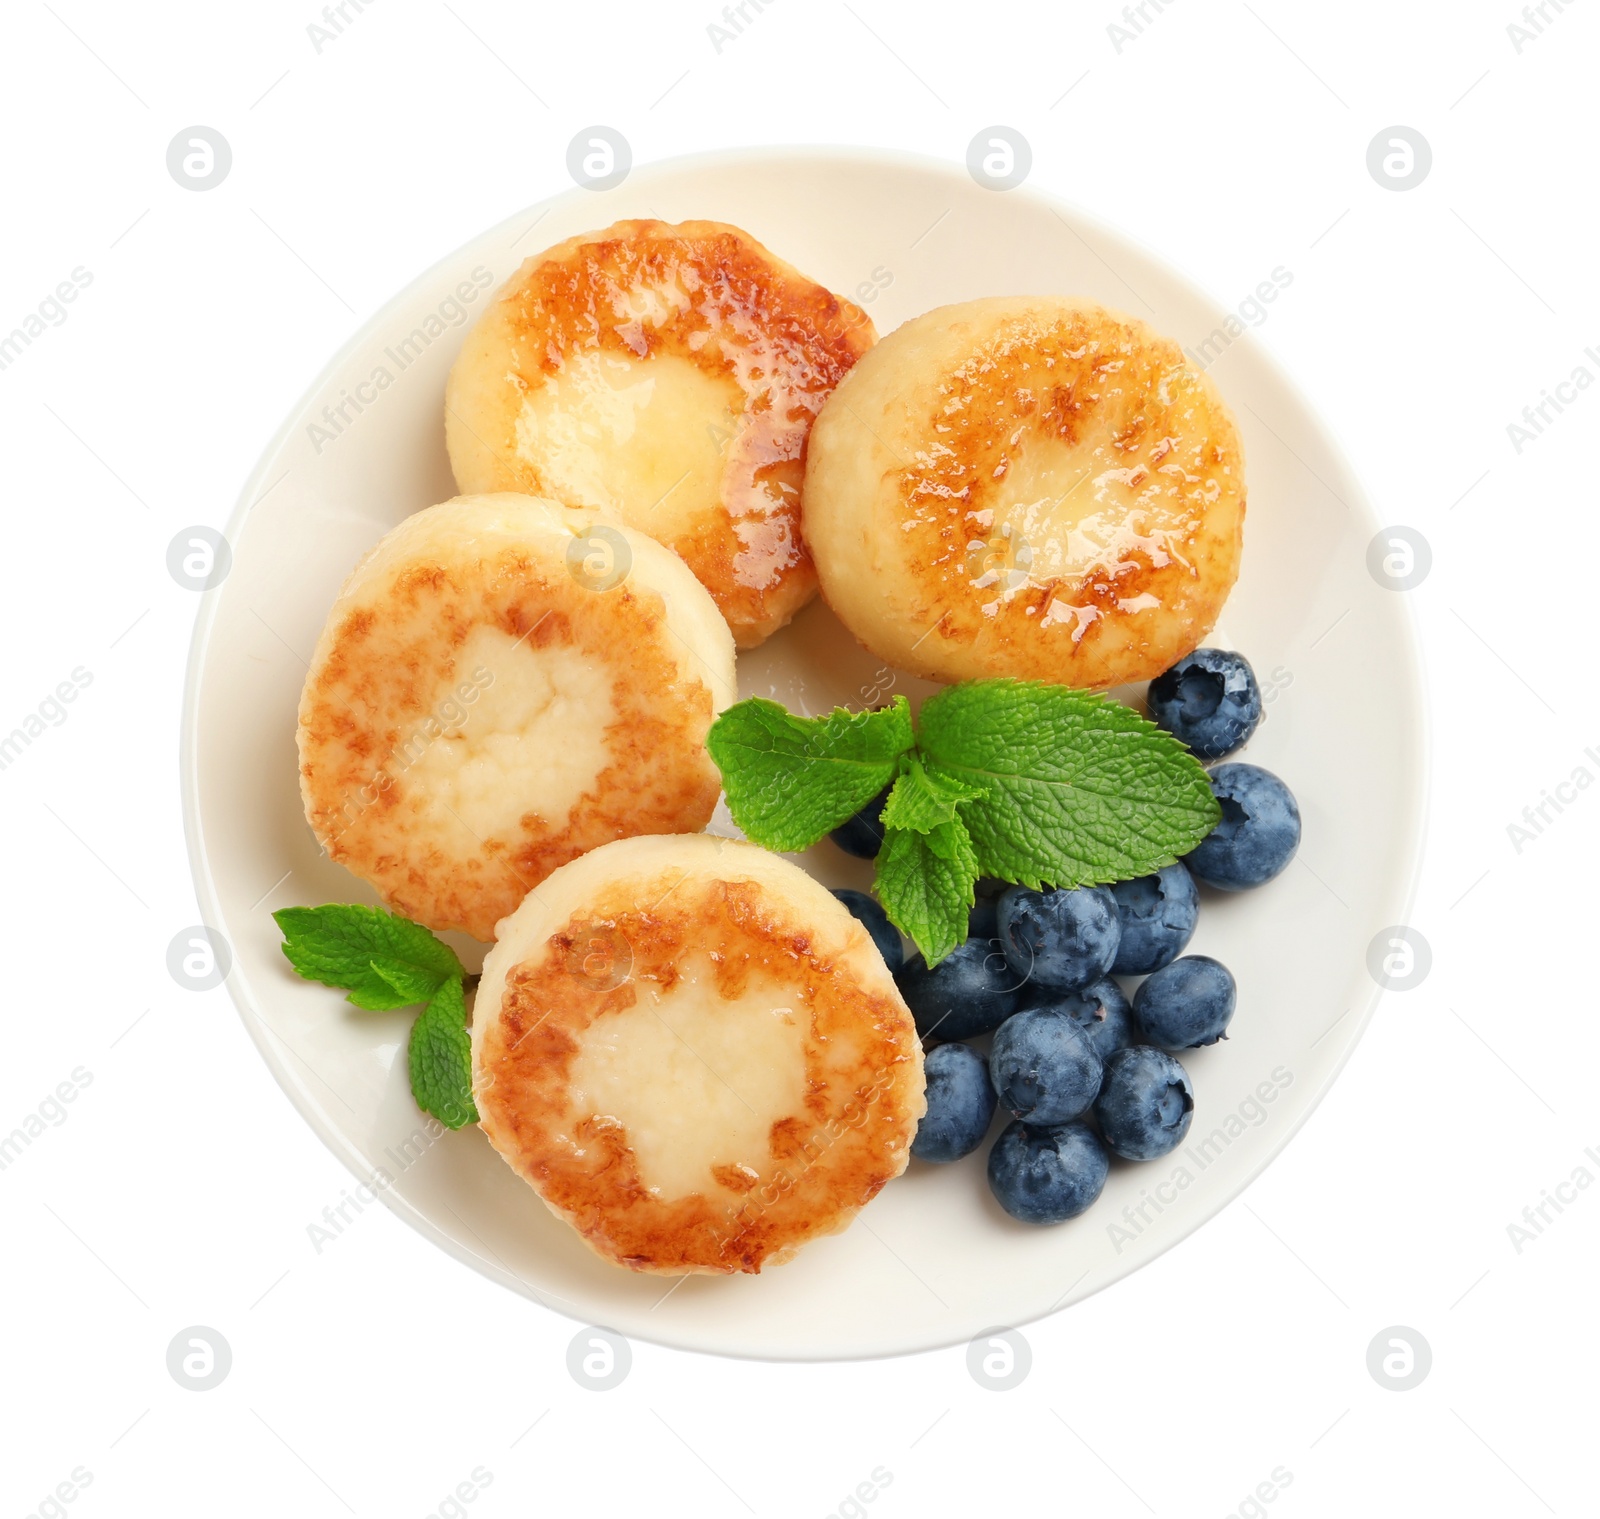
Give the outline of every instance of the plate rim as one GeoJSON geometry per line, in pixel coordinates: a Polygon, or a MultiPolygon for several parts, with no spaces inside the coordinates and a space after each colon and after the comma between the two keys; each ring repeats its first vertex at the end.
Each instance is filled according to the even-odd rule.
{"type": "MultiPolygon", "coordinates": [[[[256,458],[222,530],[232,549],[251,513],[272,491],[261,489],[269,469],[297,428],[309,404],[373,334],[396,303],[424,287],[474,243],[515,226],[532,212],[589,200],[603,210],[608,195],[575,187],[544,198],[483,229],[446,252],[388,296],[334,351],[294,400],[256,458]]],[[[179,784],[186,852],[203,925],[217,929],[224,918],[200,820],[199,691],[225,581],[202,592],[189,645],[179,717],[179,784]]],[[[1406,727],[1417,758],[1402,806],[1408,828],[1403,881],[1397,897],[1403,921],[1409,921],[1419,890],[1431,818],[1433,753],[1432,690],[1418,612],[1404,597],[1399,610],[1405,669],[1417,693],[1406,727]]],[[[1374,981],[1335,1060],[1282,1132],[1278,1143],[1219,1197],[1201,1220],[1160,1246],[1131,1270],[1003,1327],[1014,1329],[1052,1318],[1123,1282],[1211,1224],[1275,1162],[1321,1105],[1353,1056],[1385,995],[1374,981]]],[[[635,165],[628,179],[736,164],[806,161],[903,170],[960,181],[963,173],[955,161],[902,149],[843,144],[769,144],[686,153],[635,165]]],[[[320,1140],[359,1182],[369,1181],[363,1156],[344,1132],[325,1120],[276,1046],[277,1038],[234,957],[223,981],[233,1005],[280,1091],[320,1140]]],[[[483,1257],[444,1231],[392,1187],[377,1191],[387,1209],[451,1257],[516,1295],[584,1327],[613,1328],[573,1314],[501,1264],[483,1257]]],[[[672,1350],[774,1364],[872,1361],[942,1351],[971,1341],[965,1334],[897,1348],[811,1354],[711,1346],[632,1327],[626,1337],[672,1350]]],[[[1017,187],[1021,195],[1158,265],[1219,320],[1229,309],[1166,256],[1064,197],[1027,184],[1017,187]]],[[[1340,437],[1308,399],[1295,374],[1251,329],[1234,341],[1247,343],[1361,489],[1362,507],[1376,521],[1372,500],[1340,437]]]]}

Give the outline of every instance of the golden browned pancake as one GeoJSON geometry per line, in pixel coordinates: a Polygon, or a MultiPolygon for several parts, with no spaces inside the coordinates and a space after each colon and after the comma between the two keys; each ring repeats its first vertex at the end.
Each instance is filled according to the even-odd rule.
{"type": "Polygon", "coordinates": [[[636,834],[699,830],[711,819],[721,780],[702,743],[713,717],[734,698],[734,651],[726,623],[681,560],[643,534],[546,500],[501,494],[452,500],[405,519],[362,561],[341,590],[313,656],[302,698],[298,733],[302,794],[308,820],[329,855],[372,884],[389,907],[436,930],[459,929],[481,940],[551,871],[595,846],[636,834]]]}
{"type": "Polygon", "coordinates": [[[700,836],[630,839],[601,848],[556,872],[506,921],[485,963],[473,1017],[474,1092],[484,1131],[513,1169],[603,1257],[636,1270],[676,1274],[753,1272],[788,1259],[810,1238],[839,1231],[904,1165],[925,1104],[921,1050],[910,1014],[869,935],[834,896],[793,863],[743,842],[700,836]]]}
{"type": "Polygon", "coordinates": [[[753,647],[783,625],[816,593],[816,575],[799,530],[804,453],[811,423],[827,395],[876,337],[866,313],[807,278],[737,228],[722,223],[637,220],[569,240],[527,260],[499,292],[469,334],[449,379],[445,436],[460,491],[520,490],[608,510],[677,551],[712,594],[741,647],[753,647]]]}
{"type": "Polygon", "coordinates": [[[1213,382],[1142,322],[1079,299],[1005,296],[941,308],[906,323],[870,351],[835,390],[812,430],[805,487],[804,529],[828,602],[861,643],[891,664],[942,682],[1005,675],[1097,689],[1152,677],[1195,648],[1210,630],[1238,574],[1245,506],[1244,463],[1236,427],[1213,382]]]}

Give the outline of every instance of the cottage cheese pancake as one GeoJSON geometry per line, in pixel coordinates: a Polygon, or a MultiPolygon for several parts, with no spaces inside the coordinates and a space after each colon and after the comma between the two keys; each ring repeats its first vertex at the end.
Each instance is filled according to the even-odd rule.
{"type": "Polygon", "coordinates": [[[434,929],[460,929],[482,940],[549,873],[594,846],[635,834],[699,830],[710,820],[721,784],[702,742],[713,717],[734,697],[734,650],[728,630],[711,599],[678,558],[642,533],[545,499],[500,494],[457,499],[409,517],[379,543],[342,588],[313,657],[299,712],[301,787],[307,818],[328,854],[371,883],[391,908],[434,929]]]}
{"type": "Polygon", "coordinates": [[[810,424],[829,392],[876,336],[865,312],[803,276],[737,228],[721,223],[640,220],[571,239],[524,262],[469,334],[446,391],[446,437],[458,487],[463,491],[524,490],[610,510],[678,552],[712,594],[742,648],[755,645],[788,621],[816,592],[816,575],[798,531],[804,455],[810,424]]]}
{"type": "Polygon", "coordinates": [[[1082,300],[1006,296],[942,308],[906,323],[866,354],[828,400],[811,433],[804,499],[804,530],[828,602],[863,645],[891,664],[939,681],[1010,675],[1096,689],[1152,677],[1195,648],[1210,630],[1238,573],[1245,505],[1244,463],[1236,428],[1212,380],[1143,323],[1082,300]]]}
{"type": "Polygon", "coordinates": [[[602,1256],[636,1270],[676,1274],[753,1272],[791,1257],[809,1238],[842,1230],[883,1185],[903,1170],[924,1104],[921,1050],[910,1015],[868,934],[833,895],[792,863],[748,844],[700,835],[629,839],[603,847],[556,872],[504,923],[485,963],[473,1017],[474,1091],[483,1129],[510,1165],[602,1256]]]}

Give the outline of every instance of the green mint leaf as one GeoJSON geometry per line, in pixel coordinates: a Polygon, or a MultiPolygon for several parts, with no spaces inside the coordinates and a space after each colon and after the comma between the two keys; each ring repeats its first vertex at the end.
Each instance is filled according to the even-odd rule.
{"type": "Polygon", "coordinates": [[[472,1094],[471,1065],[471,1039],[466,1024],[463,982],[459,976],[452,976],[439,986],[413,1026],[407,1053],[412,1092],[419,1107],[453,1130],[480,1120],[472,1094]]]}
{"type": "Polygon", "coordinates": [[[931,774],[913,754],[902,761],[902,772],[896,782],[880,819],[886,828],[903,829],[925,834],[956,819],[958,802],[979,798],[984,794],[981,788],[948,776],[931,774]]]}
{"type": "Polygon", "coordinates": [[[731,816],[750,840],[770,849],[788,851],[808,848],[870,802],[895,776],[900,756],[912,748],[913,734],[909,704],[898,695],[886,709],[855,713],[842,708],[816,718],[797,718],[779,704],[759,697],[741,701],[720,714],[707,734],[707,747],[720,770],[731,816]]]}
{"type": "Polygon", "coordinates": [[[959,816],[921,831],[888,826],[876,863],[875,890],[890,920],[913,940],[931,967],[966,940],[978,863],[971,839],[959,816]]]}
{"type": "Polygon", "coordinates": [[[437,988],[438,981],[431,981],[421,996],[409,991],[400,991],[377,970],[371,970],[363,980],[349,988],[347,1000],[362,1011],[387,1011],[408,1007],[427,1000],[437,988]]]}
{"type": "Polygon", "coordinates": [[[1153,872],[1193,849],[1220,820],[1220,811],[1203,768],[1179,741],[1128,707],[1100,695],[1042,683],[1003,679],[970,682],[948,688],[923,704],[918,723],[919,751],[932,779],[956,781],[980,789],[982,796],[959,804],[959,813],[970,833],[980,873],[1031,886],[1069,887],[1125,880],[1153,872]]]}
{"type": "MultiPolygon", "coordinates": [[[[375,961],[372,968],[374,974],[395,1000],[392,1005],[402,1007],[429,1001],[448,977],[442,979],[433,971],[409,964],[375,961]]],[[[355,1000],[357,993],[352,991],[350,1000],[355,1000]]]]}
{"type": "Polygon", "coordinates": [[[291,907],[272,914],[284,937],[283,952],[300,976],[349,991],[349,1001],[363,1010],[388,1010],[428,1001],[447,979],[465,974],[454,951],[422,926],[385,911],[355,904],[329,904],[318,907],[291,907]]]}

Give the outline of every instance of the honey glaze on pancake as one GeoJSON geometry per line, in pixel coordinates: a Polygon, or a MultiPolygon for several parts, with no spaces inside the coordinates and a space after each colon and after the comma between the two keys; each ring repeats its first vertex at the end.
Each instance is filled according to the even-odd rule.
{"type": "MultiPolygon", "coordinates": [[[[1114,665],[1118,681],[1152,676],[1172,661],[1164,651],[1143,669],[1141,614],[1158,612],[1192,621],[1197,638],[1211,626],[1233,575],[1218,590],[1196,568],[1211,555],[1236,563],[1242,531],[1244,470],[1237,434],[1209,381],[1187,364],[1178,345],[1096,308],[1072,310],[1045,324],[1030,316],[1005,322],[973,357],[939,379],[930,396],[919,399],[927,445],[899,470],[896,486],[908,570],[925,604],[912,614],[920,627],[937,625],[941,642],[978,646],[1003,662],[1006,647],[1025,648],[1024,663],[1038,662],[1049,640],[1069,642],[1073,666],[1114,665]]],[[[1050,675],[1049,666],[1015,672],[1050,675]]]]}
{"type": "Polygon", "coordinates": [[[794,614],[816,590],[815,570],[798,528],[805,445],[813,419],[831,390],[875,338],[865,313],[775,259],[755,241],[715,222],[672,225],[643,219],[564,244],[524,265],[485,317],[505,328],[510,363],[504,379],[521,394],[520,408],[498,408],[493,424],[506,432],[479,440],[494,453],[495,480],[478,488],[526,490],[611,509],[673,549],[711,592],[742,646],[759,641],[794,614]],[[671,396],[678,408],[652,424],[650,408],[671,396]]]}
{"type": "MultiPolygon", "coordinates": [[[[751,1273],[790,1257],[809,1237],[837,1231],[903,1167],[916,1122],[906,1089],[915,1083],[915,1040],[906,1011],[890,994],[861,987],[846,967],[819,953],[805,929],[754,882],[703,880],[674,887],[683,877],[669,873],[614,889],[507,974],[499,1016],[484,1030],[477,1097],[487,1133],[516,1170],[601,1254],[632,1269],[663,1272],[751,1273]],[[596,1104],[582,1082],[607,1066],[607,1020],[625,1021],[637,1035],[654,1004],[670,1010],[673,991],[689,966],[705,976],[698,1045],[684,1071],[703,1060],[732,1090],[721,1105],[743,1133],[729,1143],[689,1132],[688,1145],[703,1167],[682,1159],[668,1169],[630,1131],[621,1113],[596,1104]],[[776,1058],[787,1052],[794,1069],[762,1070],[753,1062],[742,1093],[736,1036],[707,1036],[716,1016],[787,1019],[786,1032],[756,1038],[776,1058]],[[588,951],[593,943],[625,945],[632,972],[618,986],[588,951]]],[[[672,1091],[630,1094],[618,1107],[658,1113],[709,1088],[703,1070],[672,1091]]],[[[714,1111],[684,1113],[689,1124],[715,1121],[714,1111]]]]}
{"type": "MultiPolygon", "coordinates": [[[[558,867],[601,844],[633,834],[694,831],[709,818],[719,792],[717,773],[701,760],[703,734],[712,717],[712,694],[700,681],[683,679],[672,655],[661,595],[629,582],[598,595],[544,569],[525,551],[506,549],[464,562],[411,564],[396,575],[382,600],[345,613],[301,700],[301,771],[308,818],[329,855],[373,884],[391,908],[434,929],[460,929],[485,942],[526,893],[558,867]],[[573,796],[552,797],[545,767],[529,765],[519,788],[496,784],[495,802],[510,811],[503,827],[485,836],[483,819],[459,802],[447,812],[431,779],[466,746],[479,741],[497,692],[517,676],[516,663],[560,652],[606,687],[610,715],[603,729],[602,768],[573,796]],[[481,692],[458,726],[439,720],[449,698],[465,685],[481,692]],[[625,641],[628,659],[615,657],[625,641]]],[[[587,743],[593,734],[562,735],[558,716],[547,745],[587,743]]]]}

